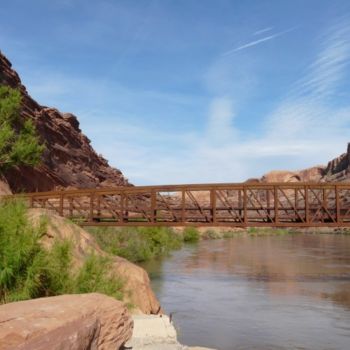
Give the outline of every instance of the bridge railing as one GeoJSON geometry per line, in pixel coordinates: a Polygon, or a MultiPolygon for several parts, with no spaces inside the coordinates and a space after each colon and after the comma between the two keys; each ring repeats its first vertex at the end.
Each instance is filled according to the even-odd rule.
{"type": "Polygon", "coordinates": [[[227,184],[207,184],[152,186],[124,187],[109,189],[90,189],[44,192],[32,193],[21,195],[28,203],[31,208],[44,208],[52,210],[60,215],[74,220],[83,225],[146,226],[150,225],[157,226],[226,226],[245,227],[252,226],[287,227],[350,226],[350,184],[340,183],[301,183],[249,183],[227,184]]]}

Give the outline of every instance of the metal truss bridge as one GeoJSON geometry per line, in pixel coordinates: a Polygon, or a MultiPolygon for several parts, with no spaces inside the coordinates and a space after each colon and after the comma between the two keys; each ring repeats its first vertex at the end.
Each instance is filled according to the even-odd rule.
{"type": "Polygon", "coordinates": [[[26,200],[30,208],[44,208],[52,210],[61,216],[71,219],[82,225],[101,226],[210,226],[253,227],[263,226],[270,227],[350,227],[350,184],[342,183],[299,183],[269,183],[201,184],[154,186],[122,187],[110,189],[87,189],[32,193],[16,195],[26,200]]]}

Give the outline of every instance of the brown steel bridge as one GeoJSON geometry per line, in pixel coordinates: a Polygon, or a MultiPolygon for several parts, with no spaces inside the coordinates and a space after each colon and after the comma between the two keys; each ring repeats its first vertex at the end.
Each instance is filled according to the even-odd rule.
{"type": "Polygon", "coordinates": [[[278,227],[350,227],[350,184],[342,183],[240,183],[234,184],[200,184],[153,186],[122,187],[110,189],[88,189],[30,193],[19,196],[24,198],[32,208],[46,208],[54,211],[63,217],[74,220],[82,225],[103,226],[221,226],[242,227],[255,226],[278,227]]]}

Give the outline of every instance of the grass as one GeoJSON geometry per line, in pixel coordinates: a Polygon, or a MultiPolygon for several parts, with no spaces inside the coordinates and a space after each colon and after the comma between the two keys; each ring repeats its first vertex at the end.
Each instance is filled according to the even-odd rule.
{"type": "Polygon", "coordinates": [[[142,262],[168,254],[171,250],[178,249],[185,243],[192,243],[197,242],[201,239],[208,239],[231,238],[244,235],[254,236],[273,235],[282,235],[291,233],[291,231],[286,229],[264,228],[249,228],[245,231],[220,231],[213,229],[209,229],[200,234],[197,228],[193,227],[186,227],[181,233],[169,227],[125,227],[121,228],[113,227],[89,227],[88,230],[95,238],[100,247],[108,253],[123,257],[132,262],[142,262]]]}
{"type": "Polygon", "coordinates": [[[88,228],[88,230],[95,238],[101,249],[109,253],[123,257],[132,262],[142,262],[161,256],[168,254],[172,250],[181,248],[184,238],[182,234],[175,232],[172,228],[164,227],[138,227],[134,228],[130,227],[124,228],[102,227],[104,228],[88,228]]]}
{"type": "Polygon", "coordinates": [[[293,233],[293,231],[289,229],[277,228],[263,228],[249,227],[247,230],[248,235],[253,236],[262,236],[279,235],[277,236],[286,235],[292,233],[293,233]]]}
{"type": "Polygon", "coordinates": [[[224,230],[222,231],[214,229],[209,229],[203,232],[201,238],[206,239],[214,239],[231,238],[245,236],[266,236],[283,235],[293,233],[295,232],[289,229],[284,229],[280,228],[280,229],[264,227],[260,228],[254,227],[250,227],[244,230],[227,230],[229,231],[224,230]]]}
{"type": "Polygon", "coordinates": [[[194,227],[187,227],[183,230],[182,234],[184,242],[191,243],[198,242],[200,235],[198,229],[194,227]]]}
{"type": "Polygon", "coordinates": [[[8,203],[0,203],[0,303],[4,303],[41,297],[65,294],[100,292],[122,300],[123,295],[123,282],[120,277],[112,273],[110,267],[111,261],[106,258],[93,255],[88,255],[80,269],[72,269],[72,244],[68,241],[56,241],[50,249],[46,249],[39,243],[46,230],[47,220],[43,219],[35,228],[27,218],[25,205],[21,202],[12,201],[8,203]]]}

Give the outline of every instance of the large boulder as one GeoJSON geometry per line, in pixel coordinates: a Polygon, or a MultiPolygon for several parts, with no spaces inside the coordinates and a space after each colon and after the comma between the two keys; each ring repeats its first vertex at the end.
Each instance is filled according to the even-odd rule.
{"type": "MultiPolygon", "coordinates": [[[[73,263],[75,267],[80,267],[83,263],[86,256],[92,253],[102,256],[107,255],[98,245],[93,237],[87,232],[70,221],[59,216],[48,210],[42,209],[30,209],[29,214],[34,223],[38,223],[44,215],[48,223],[46,233],[43,237],[42,242],[45,247],[51,247],[56,240],[64,240],[68,239],[72,242],[73,252],[73,263]]],[[[123,258],[116,256],[111,256],[113,269],[125,280],[125,297],[124,301],[130,303],[142,312],[148,314],[155,314],[160,312],[160,305],[156,297],[151,288],[149,277],[145,270],[123,258]]]]}
{"type": "Polygon", "coordinates": [[[80,350],[89,349],[94,350],[102,350],[119,349],[131,338],[133,329],[133,321],[125,306],[113,298],[101,294],[94,293],[78,295],[66,295],[11,303],[0,306],[0,350],[80,350]]]}

